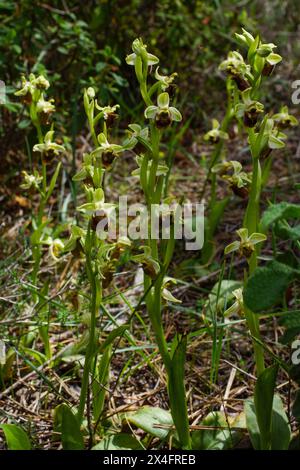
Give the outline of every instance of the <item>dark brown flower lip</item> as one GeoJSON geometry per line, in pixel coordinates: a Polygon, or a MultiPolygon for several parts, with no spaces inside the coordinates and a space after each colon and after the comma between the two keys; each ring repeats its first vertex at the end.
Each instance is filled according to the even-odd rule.
{"type": "Polygon", "coordinates": [[[169,127],[172,122],[172,120],[169,111],[165,110],[163,110],[158,112],[155,118],[155,123],[157,128],[161,129],[169,127]]]}

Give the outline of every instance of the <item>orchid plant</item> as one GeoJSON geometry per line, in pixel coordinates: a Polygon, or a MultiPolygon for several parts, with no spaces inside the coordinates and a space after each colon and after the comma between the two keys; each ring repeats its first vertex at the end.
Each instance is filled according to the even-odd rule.
{"type": "MultiPolygon", "coordinates": [[[[33,261],[33,267],[31,275],[31,282],[34,287],[33,299],[35,304],[39,303],[41,285],[39,281],[39,275],[43,252],[43,245],[48,246],[48,252],[54,264],[58,261],[63,248],[63,242],[52,232],[56,231],[52,228],[48,204],[54,190],[61,168],[61,157],[65,151],[65,147],[55,141],[54,134],[53,123],[50,127],[50,122],[55,109],[52,99],[47,100],[44,95],[50,86],[49,81],[42,75],[37,76],[30,74],[28,79],[22,76],[21,87],[15,94],[27,108],[32,122],[36,130],[38,143],[33,148],[34,154],[40,156],[39,160],[33,164],[32,172],[30,173],[23,171],[23,182],[20,187],[31,196],[38,195],[39,199],[36,212],[32,214],[32,229],[30,238],[31,250],[33,261]]],[[[47,327],[41,326],[39,332],[44,345],[47,358],[51,357],[51,348],[49,340],[47,327]]],[[[43,295],[47,294],[44,288],[43,295]]]]}
{"type": "MultiPolygon", "coordinates": [[[[244,288],[256,269],[259,260],[260,244],[266,240],[266,235],[260,232],[260,203],[262,190],[267,183],[273,157],[274,150],[281,149],[285,146],[286,135],[281,130],[298,124],[297,119],[289,115],[287,107],[283,107],[278,114],[266,113],[264,105],[257,100],[260,95],[260,88],[264,78],[270,75],[274,68],[282,59],[280,55],[274,53],[275,44],[263,44],[259,36],[254,37],[244,29],[241,34],[236,34],[236,39],[247,51],[245,59],[238,51],[230,52],[228,58],[220,66],[235,83],[238,90],[234,106],[234,114],[240,125],[247,134],[249,148],[251,155],[252,170],[249,178],[238,162],[226,162],[215,167],[216,172],[227,171],[230,166],[233,170],[233,175],[224,177],[232,183],[234,176],[238,187],[247,186],[246,200],[247,206],[243,222],[243,227],[236,232],[241,240],[232,242],[225,249],[225,255],[236,252],[248,261],[244,276],[244,288]]],[[[265,368],[264,348],[261,336],[259,321],[259,316],[251,311],[244,302],[241,290],[235,292],[236,302],[225,313],[236,311],[242,312],[245,317],[252,338],[256,368],[260,391],[256,390],[254,401],[255,414],[260,434],[260,448],[268,449],[271,444],[270,438],[271,434],[270,429],[265,425],[263,416],[264,412],[259,405],[262,398],[262,388],[266,391],[269,386],[268,377],[273,374],[274,384],[272,394],[275,387],[274,368],[265,368]]],[[[246,406],[247,417],[251,416],[249,410],[246,406]]],[[[271,415],[267,417],[271,424],[271,415]]]]}
{"type": "MultiPolygon", "coordinates": [[[[165,194],[166,179],[169,168],[166,162],[161,158],[160,145],[166,131],[173,123],[180,122],[182,118],[180,111],[175,107],[170,105],[170,98],[173,81],[176,75],[164,76],[159,75],[157,67],[154,77],[154,84],[149,84],[152,66],[159,63],[159,58],[147,52],[147,47],[140,39],[136,39],[132,45],[133,53],[126,57],[127,64],[134,66],[142,97],[146,107],[144,114],[149,123],[141,136],[141,127],[131,127],[135,132],[134,136],[139,145],[135,148],[138,153],[137,160],[139,168],[133,173],[139,177],[147,205],[150,210],[151,204],[159,204],[165,194]],[[152,102],[156,92],[156,105],[152,102]]],[[[184,364],[186,341],[185,337],[176,336],[171,346],[166,342],[162,319],[163,305],[165,301],[178,302],[166,287],[172,282],[166,275],[172,258],[174,247],[174,227],[172,227],[170,240],[164,240],[163,247],[159,244],[157,239],[150,237],[143,259],[139,258],[144,271],[144,290],[146,297],[146,306],[158,346],[168,377],[168,390],[171,412],[181,446],[186,449],[191,448],[191,440],[190,436],[184,379],[184,364]]]]}

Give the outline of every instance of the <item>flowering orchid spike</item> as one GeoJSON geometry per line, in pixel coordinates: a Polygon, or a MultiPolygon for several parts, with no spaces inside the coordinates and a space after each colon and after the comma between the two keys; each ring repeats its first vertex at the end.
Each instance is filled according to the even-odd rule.
{"type": "Polygon", "coordinates": [[[81,250],[83,245],[84,245],[84,241],[86,233],[86,231],[79,227],[75,225],[71,225],[71,232],[69,240],[66,241],[64,245],[64,252],[72,252],[81,250]]]}
{"type": "Polygon", "coordinates": [[[266,235],[259,233],[252,233],[249,237],[247,228],[242,228],[236,231],[241,241],[235,241],[225,247],[224,253],[229,254],[235,251],[239,251],[240,255],[245,256],[248,260],[253,253],[255,249],[255,245],[264,241],[267,239],[266,235]]]}
{"type": "Polygon", "coordinates": [[[245,63],[243,56],[237,51],[231,51],[228,55],[226,60],[225,60],[220,64],[219,69],[226,72],[233,80],[237,85],[240,91],[242,91],[250,87],[250,82],[252,82],[253,78],[251,71],[251,66],[245,63]]]}
{"type": "Polygon", "coordinates": [[[243,28],[242,29],[242,34],[235,33],[235,36],[236,38],[240,44],[245,45],[249,47],[254,43],[255,39],[253,36],[253,35],[243,28]]]}
{"type": "Polygon", "coordinates": [[[157,106],[152,105],[146,108],[145,112],[145,116],[147,119],[151,119],[155,120],[156,128],[163,129],[169,127],[173,120],[178,122],[182,120],[182,115],[177,108],[169,106],[170,99],[168,92],[164,92],[159,94],[157,100],[157,106]]]}
{"type": "Polygon", "coordinates": [[[219,121],[213,118],[212,123],[212,129],[205,134],[204,136],[204,140],[209,141],[209,142],[214,144],[218,143],[221,139],[226,140],[228,140],[229,137],[227,133],[221,130],[219,121]]]}
{"type": "Polygon", "coordinates": [[[56,262],[60,262],[60,254],[63,252],[64,248],[64,244],[62,240],[58,238],[54,239],[50,236],[41,241],[41,244],[50,246],[49,247],[49,254],[52,259],[56,262]]]}
{"type": "Polygon", "coordinates": [[[246,127],[250,127],[251,128],[255,126],[258,120],[260,114],[262,114],[264,110],[264,105],[257,101],[251,99],[251,93],[253,89],[249,88],[245,90],[241,94],[243,102],[236,105],[235,110],[236,116],[239,118],[243,118],[244,123],[246,127]]]}
{"type": "Polygon", "coordinates": [[[241,288],[234,290],[232,293],[236,300],[235,301],[224,313],[224,316],[227,316],[235,314],[241,316],[245,315],[244,314],[243,291],[242,288],[241,288]]]}
{"type": "Polygon", "coordinates": [[[49,81],[42,75],[37,76],[36,78],[34,74],[30,74],[28,81],[23,75],[21,78],[21,88],[15,92],[15,96],[20,96],[24,104],[30,105],[33,100],[36,101],[40,98],[41,92],[48,89],[50,85],[49,81]]]}
{"type": "Polygon", "coordinates": [[[141,263],[142,266],[145,274],[149,276],[151,279],[155,279],[158,275],[160,271],[160,266],[158,262],[151,256],[151,251],[150,247],[146,246],[143,247],[144,253],[137,255],[132,256],[132,260],[136,262],[141,263]]]}
{"type": "Polygon", "coordinates": [[[40,116],[41,122],[45,125],[49,123],[50,116],[52,115],[55,110],[55,107],[53,103],[54,101],[53,99],[49,100],[45,100],[43,94],[42,94],[36,105],[36,110],[37,112],[40,116]]]}
{"type": "Polygon", "coordinates": [[[39,152],[43,155],[42,156],[44,162],[47,163],[51,162],[54,158],[65,151],[65,148],[61,145],[58,144],[53,141],[54,132],[55,131],[51,130],[46,133],[46,134],[44,138],[44,143],[42,144],[37,144],[33,147],[33,151],[35,152],[39,152]]]}
{"type": "Polygon", "coordinates": [[[224,162],[216,165],[212,168],[213,173],[219,173],[222,178],[228,183],[230,188],[234,194],[244,199],[248,198],[248,188],[252,181],[252,177],[251,173],[244,172],[241,163],[233,160],[234,161],[224,162]],[[232,174],[226,174],[230,171],[232,171],[232,174]]]}
{"type": "Polygon", "coordinates": [[[274,115],[273,119],[279,129],[285,129],[289,127],[293,127],[298,125],[298,121],[294,116],[289,114],[288,108],[287,106],[283,106],[280,111],[280,112],[274,115]]]}
{"type": "Polygon", "coordinates": [[[117,144],[113,144],[109,143],[105,134],[104,133],[100,133],[97,138],[99,146],[90,154],[97,164],[97,160],[101,160],[102,164],[105,169],[109,169],[117,156],[124,151],[123,146],[117,144]]]}
{"type": "Polygon", "coordinates": [[[182,301],[174,297],[172,293],[170,292],[169,288],[170,284],[177,284],[177,280],[173,278],[169,277],[165,277],[163,280],[161,291],[162,298],[167,302],[176,303],[182,303],[182,301]]]}
{"type": "Polygon", "coordinates": [[[24,184],[23,182],[20,187],[23,189],[28,189],[26,190],[34,189],[38,189],[43,179],[36,170],[35,170],[33,174],[29,174],[25,171],[22,171],[23,176],[24,180],[24,184]]]}
{"type": "Polygon", "coordinates": [[[178,74],[176,72],[170,75],[171,76],[166,76],[159,74],[159,67],[157,67],[155,71],[155,76],[156,80],[160,83],[161,90],[164,91],[165,91],[170,88],[173,83],[174,79],[176,78],[178,74]]]}
{"type": "Polygon", "coordinates": [[[120,106],[118,104],[113,106],[107,106],[101,107],[97,102],[97,100],[95,100],[95,108],[100,111],[99,116],[98,114],[97,119],[101,118],[102,116],[104,120],[105,120],[108,127],[111,127],[115,121],[118,117],[117,110],[120,106]]]}
{"type": "Polygon", "coordinates": [[[137,59],[141,58],[143,62],[149,66],[157,64],[159,60],[156,56],[147,52],[147,46],[142,43],[144,42],[140,39],[135,39],[132,44],[132,47],[133,53],[127,56],[125,60],[128,65],[136,65],[137,59]]]}

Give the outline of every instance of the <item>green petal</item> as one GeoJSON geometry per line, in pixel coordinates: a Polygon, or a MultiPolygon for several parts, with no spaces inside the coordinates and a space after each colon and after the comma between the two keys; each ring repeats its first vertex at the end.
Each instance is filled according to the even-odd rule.
{"type": "Polygon", "coordinates": [[[284,142],[273,135],[270,135],[269,138],[268,142],[269,148],[274,149],[279,149],[285,147],[285,143],[284,142]]]}
{"type": "Polygon", "coordinates": [[[239,241],[235,241],[230,244],[226,246],[224,251],[225,255],[226,255],[233,252],[238,250],[240,246],[240,242],[239,241]]]}
{"type": "Polygon", "coordinates": [[[264,241],[267,239],[266,235],[259,233],[252,233],[249,238],[249,242],[250,240],[253,245],[254,245],[264,241]]]}
{"type": "Polygon", "coordinates": [[[212,119],[212,129],[219,129],[220,125],[218,120],[216,119],[212,119]]]}
{"type": "Polygon", "coordinates": [[[87,212],[85,211],[91,212],[89,211],[94,211],[96,210],[96,206],[95,203],[86,203],[82,205],[77,207],[77,210],[80,211],[87,212]]]}
{"type": "Polygon", "coordinates": [[[178,299],[174,297],[170,291],[168,289],[164,288],[162,291],[162,296],[166,301],[176,303],[181,303],[181,300],[178,299]]]}
{"type": "Polygon", "coordinates": [[[275,65],[282,61],[282,57],[281,56],[277,54],[272,53],[268,55],[267,59],[266,59],[269,64],[271,65],[275,65]]]}
{"type": "Polygon", "coordinates": [[[166,92],[159,94],[157,101],[158,107],[161,109],[168,109],[169,105],[169,94],[166,92]]]}
{"type": "Polygon", "coordinates": [[[236,301],[224,312],[224,316],[227,316],[235,314],[239,314],[240,308],[239,302],[237,301],[236,301]]]}
{"type": "Polygon", "coordinates": [[[148,119],[154,119],[158,111],[158,107],[153,105],[148,107],[147,107],[144,113],[145,117],[148,119]]]}
{"type": "Polygon", "coordinates": [[[236,232],[240,238],[242,242],[246,242],[248,238],[248,229],[246,228],[242,228],[236,231],[236,232]]]}
{"type": "Polygon", "coordinates": [[[87,175],[87,172],[85,168],[82,169],[73,176],[72,180],[75,181],[81,181],[85,179],[87,175]]]}
{"type": "Polygon", "coordinates": [[[104,133],[100,133],[97,138],[98,141],[100,145],[107,144],[107,139],[104,133]]]}
{"type": "Polygon", "coordinates": [[[104,190],[103,192],[102,188],[97,188],[94,193],[94,201],[100,202],[104,201],[104,190]]]}
{"type": "Polygon", "coordinates": [[[232,167],[234,171],[234,173],[238,173],[242,170],[242,166],[240,162],[236,161],[230,161],[232,167]]]}
{"type": "Polygon", "coordinates": [[[182,116],[178,109],[174,107],[170,107],[169,110],[169,111],[171,115],[172,121],[180,122],[182,120],[182,116]]]}
{"type": "Polygon", "coordinates": [[[126,56],[125,60],[128,65],[133,65],[135,64],[136,54],[134,53],[131,54],[126,56]]]}
{"type": "Polygon", "coordinates": [[[147,61],[149,66],[157,64],[159,61],[159,60],[155,55],[148,53],[147,56],[147,61]]]}

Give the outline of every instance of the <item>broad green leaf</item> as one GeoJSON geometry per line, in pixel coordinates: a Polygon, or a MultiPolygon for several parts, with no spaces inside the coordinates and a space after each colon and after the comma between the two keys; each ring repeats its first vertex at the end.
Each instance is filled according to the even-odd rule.
{"type": "Polygon", "coordinates": [[[284,408],[283,402],[278,394],[275,393],[273,403],[272,421],[271,432],[271,450],[288,450],[291,439],[291,430],[288,418],[284,408]]]}
{"type": "Polygon", "coordinates": [[[251,399],[247,399],[244,404],[244,409],[246,417],[246,423],[252,445],[255,450],[261,450],[260,433],[256,417],[254,401],[251,397],[251,399]]]}
{"type": "Polygon", "coordinates": [[[183,449],[191,449],[191,444],[187,408],[185,386],[185,373],[184,369],[186,352],[187,338],[178,337],[176,341],[176,345],[172,353],[168,381],[168,387],[170,404],[172,417],[177,431],[180,443],[183,449]]]}
{"type": "Polygon", "coordinates": [[[299,225],[292,227],[290,226],[286,223],[279,221],[278,221],[275,227],[275,234],[280,238],[284,240],[289,240],[296,241],[300,239],[300,225],[299,225]]]}
{"type": "Polygon", "coordinates": [[[144,449],[140,442],[136,438],[129,434],[124,433],[120,433],[112,436],[108,436],[104,438],[101,442],[92,448],[92,450],[142,450],[144,449]]]}
{"type": "Polygon", "coordinates": [[[239,433],[232,431],[228,428],[228,424],[223,412],[211,412],[202,420],[201,425],[204,426],[210,426],[214,429],[211,430],[207,429],[203,429],[192,432],[191,436],[192,440],[192,448],[195,450],[223,450],[227,449],[232,448],[239,438],[239,433]],[[215,429],[219,427],[225,429],[215,429]]]}
{"type": "Polygon", "coordinates": [[[173,426],[173,420],[170,412],[157,407],[144,406],[136,411],[126,413],[125,417],[127,421],[128,421],[135,426],[154,436],[159,438],[161,440],[165,439],[168,435],[170,431],[168,428],[165,429],[154,426],[159,425],[164,425],[168,427],[173,426]]]}
{"type": "Polygon", "coordinates": [[[76,417],[67,404],[61,404],[55,408],[54,419],[54,427],[55,431],[61,433],[61,437],[62,445],[64,450],[84,450],[84,442],[80,427],[76,417]]]}
{"type": "Polygon", "coordinates": [[[290,312],[281,316],[279,320],[280,325],[284,326],[286,328],[286,332],[284,334],[280,339],[281,344],[289,344],[294,338],[296,336],[300,333],[300,310],[296,311],[290,312]]]}
{"type": "Polygon", "coordinates": [[[271,445],[271,433],[272,415],[274,392],[276,383],[276,379],[278,371],[278,364],[265,369],[258,377],[255,387],[254,396],[255,412],[260,434],[261,450],[269,450],[271,445]]]}
{"type": "Polygon", "coordinates": [[[274,204],[267,208],[262,217],[261,222],[262,231],[266,231],[269,226],[280,219],[289,219],[291,218],[296,219],[300,219],[300,205],[288,203],[289,202],[280,202],[282,203],[274,204]]]}
{"type": "Polygon", "coordinates": [[[93,406],[93,414],[95,422],[97,422],[103,410],[105,399],[106,392],[105,387],[107,386],[109,378],[109,372],[112,353],[111,350],[111,346],[107,346],[105,350],[96,367],[94,378],[92,384],[93,406]]]}
{"type": "MultiPolygon", "coordinates": [[[[284,409],[283,404],[278,394],[274,395],[272,410],[271,427],[270,446],[271,450],[287,450],[289,446],[291,437],[291,432],[287,416],[284,409]]],[[[245,403],[246,422],[251,441],[254,449],[261,450],[261,445],[260,432],[257,421],[254,403],[253,399],[248,399],[245,403]]]]}
{"type": "Polygon", "coordinates": [[[43,364],[47,361],[47,357],[42,353],[38,351],[35,350],[35,349],[23,347],[22,350],[24,353],[30,356],[37,361],[38,365],[42,365],[43,364]]]}
{"type": "Polygon", "coordinates": [[[5,435],[7,446],[9,450],[31,450],[31,444],[27,434],[20,426],[13,424],[1,424],[0,427],[3,431],[5,435]]]}
{"type": "Polygon", "coordinates": [[[245,305],[253,312],[261,312],[272,307],[282,300],[284,294],[291,281],[300,275],[298,271],[284,264],[274,260],[269,263],[265,266],[256,268],[254,272],[248,281],[243,293],[245,305]]]}

